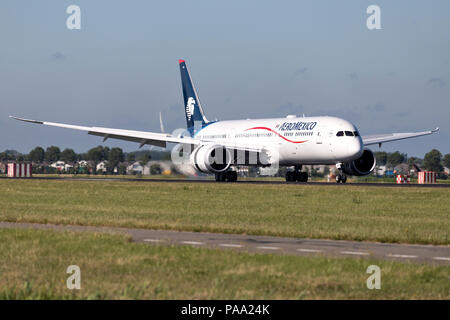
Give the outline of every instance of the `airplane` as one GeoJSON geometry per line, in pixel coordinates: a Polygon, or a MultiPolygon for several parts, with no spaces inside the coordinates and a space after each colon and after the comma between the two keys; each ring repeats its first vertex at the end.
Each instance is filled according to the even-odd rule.
{"type": "Polygon", "coordinates": [[[172,151],[172,157],[180,151],[190,165],[200,172],[215,175],[215,181],[232,182],[237,181],[236,167],[240,165],[253,166],[282,166],[293,167],[293,170],[288,170],[285,177],[288,182],[307,182],[308,174],[302,170],[302,165],[335,165],[339,172],[336,176],[336,183],[346,183],[347,175],[362,176],[370,174],[375,168],[376,160],[373,152],[366,146],[381,145],[387,142],[429,135],[437,132],[439,128],[428,131],[404,133],[396,133],[361,136],[356,126],[352,123],[341,118],[328,116],[310,117],[290,115],[284,118],[235,120],[225,121],[209,121],[206,117],[185,61],[179,60],[182,87],[187,128],[184,133],[172,134],[164,133],[161,116],[161,133],[75,125],[33,120],[10,116],[10,118],[31,123],[85,131],[89,134],[102,137],[104,142],[108,139],[116,139],[139,143],[140,147],[150,145],[166,148],[168,142],[178,144],[172,151]]]}

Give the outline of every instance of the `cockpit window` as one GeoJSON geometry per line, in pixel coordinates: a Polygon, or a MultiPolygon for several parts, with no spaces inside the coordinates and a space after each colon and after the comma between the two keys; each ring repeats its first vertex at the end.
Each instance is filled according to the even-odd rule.
{"type": "Polygon", "coordinates": [[[353,132],[349,131],[345,131],[345,135],[348,136],[353,136],[353,132]]]}
{"type": "Polygon", "coordinates": [[[358,131],[354,131],[354,136],[358,137],[359,136],[360,136],[358,131]]]}
{"type": "Polygon", "coordinates": [[[337,136],[343,136],[344,134],[344,132],[342,131],[338,131],[336,135],[337,136]]]}

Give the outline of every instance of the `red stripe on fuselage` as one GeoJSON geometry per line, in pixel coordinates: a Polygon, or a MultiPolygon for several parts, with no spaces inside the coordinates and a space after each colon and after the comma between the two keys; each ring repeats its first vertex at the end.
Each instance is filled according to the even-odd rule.
{"type": "Polygon", "coordinates": [[[303,143],[308,141],[309,140],[299,141],[293,141],[288,139],[281,135],[277,132],[267,127],[254,127],[252,128],[247,129],[244,131],[253,130],[259,130],[257,129],[265,130],[269,131],[277,135],[283,139],[289,142],[294,143],[303,143]]]}

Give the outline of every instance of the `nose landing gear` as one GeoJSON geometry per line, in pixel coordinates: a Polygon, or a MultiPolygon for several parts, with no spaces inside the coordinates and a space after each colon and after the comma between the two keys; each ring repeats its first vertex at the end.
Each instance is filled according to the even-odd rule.
{"type": "Polygon", "coordinates": [[[296,182],[294,181],[303,182],[307,182],[308,178],[308,174],[305,172],[300,171],[302,167],[303,166],[295,166],[295,167],[294,171],[287,171],[286,174],[286,181],[289,182],[296,182]]]}
{"type": "Polygon", "coordinates": [[[340,172],[337,176],[336,174],[336,182],[339,183],[346,183],[347,179],[347,176],[345,174],[341,173],[340,172]]]}
{"type": "Polygon", "coordinates": [[[347,177],[345,173],[343,171],[342,164],[337,162],[336,167],[339,171],[339,174],[336,175],[336,183],[346,183],[347,181],[347,177]]]}

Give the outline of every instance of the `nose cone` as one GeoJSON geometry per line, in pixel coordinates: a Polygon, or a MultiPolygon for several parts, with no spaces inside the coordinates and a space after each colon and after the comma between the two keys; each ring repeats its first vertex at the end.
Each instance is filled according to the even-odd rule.
{"type": "Polygon", "coordinates": [[[348,157],[352,159],[356,159],[360,157],[362,155],[363,151],[363,145],[362,141],[360,137],[354,137],[357,139],[351,139],[351,141],[349,141],[347,145],[348,157]]]}

